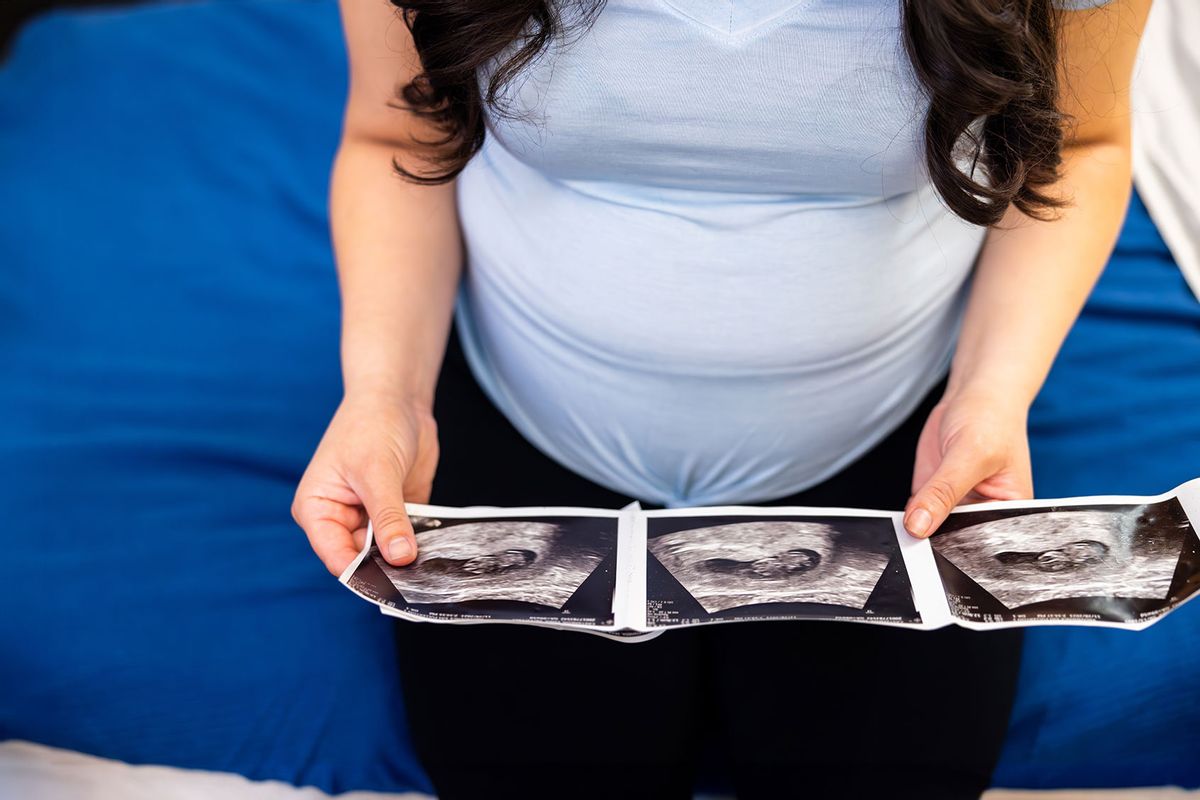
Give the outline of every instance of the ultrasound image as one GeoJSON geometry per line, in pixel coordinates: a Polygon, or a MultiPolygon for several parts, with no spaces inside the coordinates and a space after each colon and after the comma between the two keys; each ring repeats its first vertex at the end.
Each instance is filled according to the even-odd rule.
{"type": "Polygon", "coordinates": [[[1063,508],[999,517],[993,512],[979,512],[986,520],[966,525],[972,514],[964,514],[958,528],[937,534],[930,540],[934,551],[1010,609],[1037,603],[1099,597],[1164,600],[1168,597],[1185,538],[1191,528],[1176,501],[1148,505],[1063,508]]]}
{"type": "Polygon", "coordinates": [[[450,521],[413,517],[419,554],[413,564],[394,568],[373,548],[370,556],[408,604],[445,604],[484,600],[520,601],[560,609],[615,547],[615,523],[609,532],[590,532],[587,536],[575,535],[565,523],[533,519],[450,521]]]}
{"type": "Polygon", "coordinates": [[[836,526],[828,522],[784,520],[757,520],[734,522],[676,531],[647,540],[650,552],[710,615],[734,607],[766,603],[819,603],[862,609],[892,558],[889,550],[861,537],[842,537],[836,526]]]}

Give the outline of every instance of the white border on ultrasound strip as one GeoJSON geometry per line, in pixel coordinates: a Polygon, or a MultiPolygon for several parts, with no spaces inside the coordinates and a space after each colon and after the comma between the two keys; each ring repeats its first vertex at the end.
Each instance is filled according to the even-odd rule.
{"type": "Polygon", "coordinates": [[[352,578],[362,563],[367,557],[373,544],[373,527],[369,519],[363,549],[338,578],[339,582],[360,598],[376,606],[382,610],[383,606],[378,599],[371,597],[355,588],[351,583],[352,578]]]}
{"type": "MultiPolygon", "coordinates": [[[[1136,505],[1156,503],[1178,497],[1182,503],[1185,495],[1191,498],[1197,505],[1196,510],[1200,513],[1200,478],[1195,478],[1157,495],[1096,495],[1061,498],[1041,498],[1030,500],[994,501],[957,506],[950,514],[957,514],[978,511],[1013,509],[1017,510],[1056,507],[1095,505],[1136,505]]],[[[1198,521],[1184,504],[1194,528],[1199,530],[1198,521]]]]}
{"type": "Polygon", "coordinates": [[[702,506],[641,511],[641,515],[646,518],[709,516],[752,516],[756,517],[777,516],[834,516],[893,519],[898,512],[873,509],[856,509],[841,507],[775,506],[761,506],[739,505],[737,506],[702,506]]]}
{"type": "Polygon", "coordinates": [[[351,588],[348,582],[361,563],[367,556],[373,543],[373,526],[370,520],[368,520],[368,526],[363,548],[356,557],[343,571],[338,580],[349,588],[361,597],[371,602],[376,602],[372,599],[351,588]]]}
{"type": "Polygon", "coordinates": [[[565,632],[587,633],[624,643],[636,643],[655,638],[663,632],[661,630],[647,631],[637,631],[612,627],[593,626],[584,624],[574,625],[543,621],[511,620],[506,619],[486,620],[471,619],[447,620],[433,620],[390,607],[377,604],[381,614],[392,617],[423,624],[487,625],[499,624],[525,625],[557,630],[565,632]]]}
{"type": "Polygon", "coordinates": [[[826,617],[798,617],[796,618],[770,619],[750,619],[728,618],[714,619],[692,622],[686,622],[645,629],[649,632],[663,632],[701,626],[732,624],[751,622],[781,622],[796,621],[826,623],[845,623],[878,626],[882,626],[919,631],[932,629],[927,625],[923,623],[909,623],[875,619],[867,617],[844,617],[840,618],[826,617]]]}
{"type": "Polygon", "coordinates": [[[615,574],[618,583],[614,589],[614,621],[618,629],[642,633],[651,631],[646,624],[646,519],[639,503],[635,501],[624,508],[625,517],[620,526],[615,574]]]}
{"type": "MultiPolygon", "coordinates": [[[[1195,532],[1200,536],[1200,478],[1194,478],[1158,495],[1103,495],[1011,501],[996,501],[956,507],[950,514],[957,514],[979,511],[1012,509],[1019,510],[1059,507],[1106,505],[1146,505],[1173,499],[1178,499],[1195,532]]],[[[1078,619],[1027,620],[984,623],[955,619],[953,624],[973,630],[994,630],[1017,627],[1036,627],[1073,626],[1110,628],[1133,631],[1144,630],[1200,595],[1198,591],[1171,608],[1147,620],[1132,622],[1078,619]]]]}
{"type": "Polygon", "coordinates": [[[411,515],[448,518],[453,519],[471,519],[485,517],[507,517],[521,518],[547,516],[572,516],[592,518],[621,518],[625,509],[609,509],[568,506],[523,506],[519,507],[481,506],[455,507],[410,503],[406,503],[406,511],[411,515]]]}
{"type": "Polygon", "coordinates": [[[912,591],[914,605],[921,617],[922,623],[906,626],[919,630],[934,630],[958,623],[951,612],[944,585],[939,574],[929,538],[916,538],[909,534],[903,524],[903,511],[893,514],[893,523],[897,540],[912,591]]]}
{"type": "Polygon", "coordinates": [[[599,626],[586,623],[559,623],[547,620],[489,619],[471,618],[449,619],[434,619],[390,606],[377,604],[380,612],[385,615],[420,623],[466,625],[514,624],[574,631],[608,631],[617,629],[610,626],[599,626]]]}

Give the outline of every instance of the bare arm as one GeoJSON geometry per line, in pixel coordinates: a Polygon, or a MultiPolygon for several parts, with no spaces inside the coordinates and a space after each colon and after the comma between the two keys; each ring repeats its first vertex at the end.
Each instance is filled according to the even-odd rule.
{"type": "Polygon", "coordinates": [[[409,31],[388,0],[340,0],[350,64],[350,82],[342,136],[331,176],[330,218],[342,303],[341,355],[345,396],[297,490],[291,512],[330,571],[338,575],[358,552],[369,516],[382,550],[394,564],[407,563],[415,556],[415,543],[403,502],[427,502],[437,460],[436,426],[432,416],[433,395],[449,329],[454,298],[461,271],[462,250],[453,183],[426,187],[403,179],[392,170],[393,156],[407,169],[418,172],[428,167],[416,140],[436,137],[416,115],[392,106],[396,86],[407,82],[421,67],[409,31]]]}
{"type": "Polygon", "coordinates": [[[388,0],[342,0],[341,7],[349,52],[351,77],[341,142],[333,168],[330,193],[331,225],[343,305],[342,360],[347,393],[382,392],[404,397],[429,406],[444,349],[462,257],[453,183],[430,187],[407,182],[391,169],[393,156],[409,170],[423,166],[412,137],[430,137],[436,133],[422,128],[412,113],[388,106],[398,82],[409,80],[420,68],[409,32],[388,0]]]}
{"type": "Polygon", "coordinates": [[[1062,177],[1050,191],[1069,202],[1053,221],[1038,221],[1011,207],[1001,224],[990,230],[980,256],[945,399],[931,416],[918,451],[905,524],[912,533],[925,536],[937,529],[951,508],[963,499],[1021,499],[1033,496],[1025,427],[1028,409],[1040,388],[1063,341],[1111,253],[1127,207],[1131,184],[1129,90],[1135,56],[1151,0],[1114,0],[1101,8],[1065,13],[1061,39],[1060,107],[1072,118],[1063,154],[1062,177]]]}

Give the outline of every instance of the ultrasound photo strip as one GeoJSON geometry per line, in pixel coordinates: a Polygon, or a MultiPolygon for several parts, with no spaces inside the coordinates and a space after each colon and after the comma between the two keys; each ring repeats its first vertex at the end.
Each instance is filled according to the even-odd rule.
{"type": "Polygon", "coordinates": [[[453,622],[516,622],[601,630],[614,628],[618,539],[629,511],[569,508],[510,509],[480,508],[457,509],[409,504],[408,509],[417,539],[418,556],[412,564],[398,568],[386,562],[374,541],[373,526],[369,526],[366,545],[341,578],[348,587],[389,614],[420,621],[453,622]]]}
{"type": "Polygon", "coordinates": [[[680,627],[740,621],[817,620],[881,624],[926,631],[952,624],[978,629],[1034,625],[1089,625],[1142,629],[1193,597],[1200,588],[1200,482],[1199,478],[1158,497],[1114,496],[980,504],[958,508],[932,538],[918,541],[904,532],[901,513],[852,509],[741,506],[643,511],[634,505],[620,510],[556,507],[522,508],[407,506],[419,542],[416,562],[397,569],[382,558],[369,525],[366,545],[340,580],[387,615],[413,621],[448,623],[518,623],[597,633],[632,642],[680,627]]]}

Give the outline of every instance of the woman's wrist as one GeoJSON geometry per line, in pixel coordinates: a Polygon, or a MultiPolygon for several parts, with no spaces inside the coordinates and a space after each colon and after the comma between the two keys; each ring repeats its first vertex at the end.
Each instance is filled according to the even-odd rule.
{"type": "Polygon", "coordinates": [[[1008,354],[1012,358],[996,358],[986,359],[970,358],[961,348],[951,367],[944,399],[970,399],[984,401],[998,408],[1004,408],[1025,417],[1042,383],[1028,367],[1029,358],[1019,359],[1016,354],[1008,354]]]}
{"type": "Polygon", "coordinates": [[[997,417],[1025,423],[1032,403],[1034,393],[1010,379],[1006,380],[999,377],[971,376],[956,378],[952,372],[941,401],[942,404],[965,405],[988,409],[989,413],[997,417]]]}
{"type": "Polygon", "coordinates": [[[431,413],[433,405],[432,392],[418,391],[390,380],[376,381],[357,380],[353,382],[344,381],[343,397],[345,401],[391,407],[403,407],[423,413],[431,413]]]}
{"type": "Polygon", "coordinates": [[[360,318],[355,326],[346,325],[342,335],[341,358],[344,393],[348,398],[381,401],[390,405],[400,404],[414,408],[428,410],[432,408],[435,389],[445,349],[445,333],[420,329],[414,330],[403,325],[367,325],[367,320],[360,318]]]}

